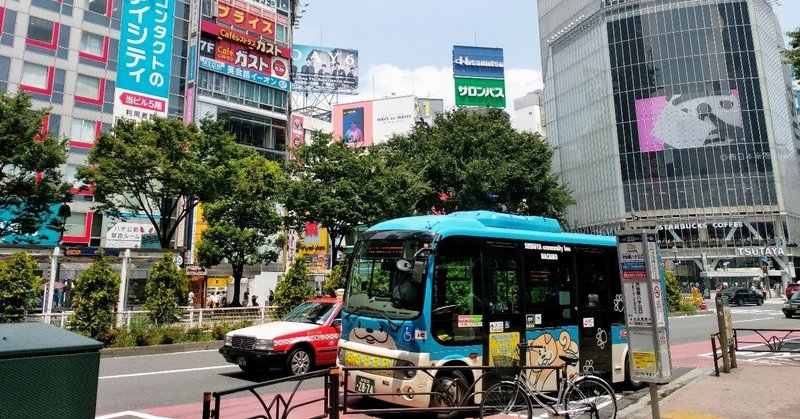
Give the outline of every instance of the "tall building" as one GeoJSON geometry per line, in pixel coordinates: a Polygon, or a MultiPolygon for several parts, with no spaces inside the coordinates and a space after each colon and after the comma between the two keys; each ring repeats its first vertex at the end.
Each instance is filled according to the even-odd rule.
{"type": "Polygon", "coordinates": [[[657,230],[663,257],[675,262],[680,279],[712,285],[717,282],[740,283],[763,281],[762,264],[773,282],[786,282],[795,277],[795,260],[800,240],[800,138],[796,129],[788,69],[781,61],[782,34],[770,0],[628,0],[580,1],[539,0],[540,41],[545,82],[544,103],[548,138],[555,148],[554,169],[572,190],[577,203],[568,210],[569,225],[581,231],[609,233],[622,228],[647,228],[657,230]]]}
{"type": "Polygon", "coordinates": [[[537,89],[520,98],[514,99],[514,122],[515,128],[521,131],[528,131],[545,135],[544,112],[542,104],[542,91],[537,89]]]}

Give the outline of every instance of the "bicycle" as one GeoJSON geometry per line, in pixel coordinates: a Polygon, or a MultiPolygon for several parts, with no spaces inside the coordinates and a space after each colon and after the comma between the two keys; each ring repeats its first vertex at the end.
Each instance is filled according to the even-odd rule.
{"type": "Polygon", "coordinates": [[[517,346],[520,353],[519,371],[513,380],[503,380],[491,386],[483,393],[480,405],[480,417],[522,417],[533,418],[533,401],[551,415],[570,418],[585,417],[604,419],[616,419],[617,408],[615,392],[604,380],[594,375],[578,374],[568,378],[567,367],[578,363],[578,357],[560,355],[559,357],[564,363],[559,369],[560,382],[557,395],[553,397],[538,389],[535,384],[529,385],[524,366],[525,355],[529,349],[540,349],[545,347],[537,345],[530,345],[522,343],[517,346]]]}

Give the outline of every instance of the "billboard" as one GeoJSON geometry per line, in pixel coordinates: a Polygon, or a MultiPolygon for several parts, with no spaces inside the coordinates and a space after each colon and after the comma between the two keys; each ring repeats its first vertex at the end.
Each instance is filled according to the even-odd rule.
{"type": "Polygon", "coordinates": [[[233,0],[219,0],[217,4],[218,8],[217,21],[223,23],[233,26],[246,32],[273,40],[275,39],[275,13],[252,3],[239,1],[235,5],[233,0]]]}
{"type": "Polygon", "coordinates": [[[343,94],[357,94],[358,86],[358,51],[351,49],[302,45],[294,44],[292,51],[292,60],[291,79],[294,84],[293,90],[299,92],[335,92],[343,94]]]}
{"type": "Polygon", "coordinates": [[[334,136],[350,145],[357,146],[367,146],[386,142],[391,136],[408,132],[415,126],[416,100],[413,96],[402,96],[382,99],[345,104],[338,104],[333,107],[333,122],[334,136]]]}
{"type": "Polygon", "coordinates": [[[287,81],[289,80],[288,64],[288,60],[284,58],[266,54],[250,48],[243,44],[230,41],[226,39],[218,39],[204,32],[200,39],[200,56],[210,58],[252,71],[287,81]]]}
{"type": "Polygon", "coordinates": [[[155,115],[166,117],[172,55],[172,46],[174,11],[175,2],[164,0],[157,0],[150,2],[123,2],[120,26],[121,30],[118,55],[119,69],[117,73],[114,112],[115,118],[123,117],[135,119],[148,119],[155,115]]]}
{"type": "Polygon", "coordinates": [[[504,78],[504,71],[503,52],[502,48],[491,48],[453,45],[453,73],[455,77],[493,78],[498,79],[504,78]]]}
{"type": "Polygon", "coordinates": [[[455,104],[458,106],[476,106],[505,108],[506,104],[505,89],[505,84],[503,79],[491,79],[473,78],[455,77],[455,84],[456,97],[455,104]]]}
{"type": "Polygon", "coordinates": [[[290,91],[291,86],[288,81],[267,75],[241,67],[205,57],[200,56],[200,68],[238,78],[250,81],[266,86],[285,91],[290,91]]]}
{"type": "Polygon", "coordinates": [[[291,141],[290,160],[294,160],[294,156],[293,149],[294,149],[300,146],[304,143],[305,132],[304,127],[304,120],[302,116],[295,114],[291,115],[291,141]]]}
{"type": "Polygon", "coordinates": [[[639,152],[661,151],[667,148],[679,149],[703,147],[707,145],[722,145],[733,144],[745,139],[740,97],[737,89],[731,89],[724,94],[679,94],[669,97],[659,96],[634,100],[639,138],[639,152]]]}

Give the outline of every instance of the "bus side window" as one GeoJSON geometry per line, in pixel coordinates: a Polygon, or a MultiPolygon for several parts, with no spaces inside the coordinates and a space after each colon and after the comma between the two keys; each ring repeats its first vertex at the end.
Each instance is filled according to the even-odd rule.
{"type": "Polygon", "coordinates": [[[572,317],[571,278],[571,258],[564,254],[556,261],[543,261],[538,253],[526,255],[525,262],[526,281],[527,283],[526,314],[540,315],[541,323],[537,323],[534,327],[559,327],[570,323],[572,317]]]}

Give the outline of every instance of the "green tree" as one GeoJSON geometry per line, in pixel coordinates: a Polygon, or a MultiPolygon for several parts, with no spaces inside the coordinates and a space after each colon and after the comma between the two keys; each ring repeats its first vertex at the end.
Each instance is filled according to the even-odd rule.
{"type": "Polygon", "coordinates": [[[42,282],[41,277],[35,275],[34,271],[37,267],[36,261],[25,251],[13,254],[7,261],[0,263],[0,322],[9,322],[15,319],[22,320],[26,312],[35,306],[35,298],[42,282]]]}
{"type": "Polygon", "coordinates": [[[672,271],[664,269],[665,274],[667,295],[668,312],[680,311],[682,303],[681,286],[675,275],[672,271]]]}
{"type": "Polygon", "coordinates": [[[788,63],[792,68],[793,74],[795,78],[800,79],[800,26],[793,31],[788,32],[790,49],[784,50],[784,55],[788,63]]]}
{"type": "MultiPolygon", "coordinates": [[[[23,92],[11,97],[0,92],[0,217],[0,238],[13,234],[17,235],[32,234],[47,224],[54,229],[61,229],[60,222],[49,209],[51,205],[71,200],[69,193],[70,185],[63,181],[60,169],[66,158],[66,140],[59,140],[47,133],[41,134],[43,117],[47,114],[46,110],[35,111],[31,109],[32,103],[31,98],[23,92]]],[[[25,240],[15,238],[16,243],[25,240]]]]}
{"type": "Polygon", "coordinates": [[[180,320],[183,310],[181,306],[187,304],[188,286],[188,279],[184,271],[176,266],[172,259],[172,253],[166,253],[161,260],[155,263],[149,270],[145,288],[146,300],[142,308],[148,311],[149,316],[155,324],[160,325],[180,320]]]}
{"type": "Polygon", "coordinates": [[[344,238],[353,232],[356,226],[399,216],[412,215],[420,199],[431,190],[419,173],[419,168],[414,168],[405,161],[397,160],[390,150],[379,147],[368,150],[362,147],[350,147],[339,141],[334,141],[332,135],[316,132],[311,143],[302,145],[294,151],[296,160],[287,164],[289,183],[286,196],[286,207],[292,215],[290,222],[297,230],[302,230],[303,222],[318,223],[327,229],[332,249],[332,266],[337,265],[338,251],[342,248],[344,238]]]}
{"type": "Polygon", "coordinates": [[[279,201],[283,194],[285,186],[285,177],[280,166],[276,162],[269,161],[259,154],[253,152],[233,164],[234,169],[229,177],[229,185],[224,195],[214,202],[203,204],[203,213],[209,228],[203,232],[197,247],[199,263],[204,266],[214,266],[225,260],[231,264],[234,281],[234,290],[231,302],[231,306],[240,306],[239,297],[241,280],[245,264],[268,263],[277,261],[282,243],[275,235],[280,231],[283,221],[277,210],[279,201]]]}
{"type": "Polygon", "coordinates": [[[315,291],[312,286],[308,284],[308,271],[303,258],[295,258],[287,273],[278,283],[276,287],[273,304],[279,317],[283,317],[299,305],[309,299],[315,297],[315,291]]]}
{"type": "Polygon", "coordinates": [[[331,270],[326,277],[322,289],[323,294],[329,296],[335,296],[335,290],[345,287],[346,277],[346,264],[344,261],[340,260],[331,270]]]}
{"type": "Polygon", "coordinates": [[[109,333],[115,324],[114,313],[117,302],[120,283],[120,277],[111,267],[109,258],[101,256],[85,271],[75,280],[72,291],[72,302],[73,312],[70,323],[76,331],[99,340],[106,341],[109,337],[109,333]]]}
{"type": "Polygon", "coordinates": [[[475,110],[460,108],[438,116],[433,126],[422,123],[417,124],[409,134],[398,136],[388,141],[388,147],[397,155],[396,160],[409,162],[411,166],[422,172],[425,179],[431,182],[432,190],[417,207],[418,212],[469,210],[486,209],[526,215],[538,215],[557,218],[563,221],[566,209],[573,201],[567,188],[560,184],[557,176],[551,172],[553,150],[539,134],[517,131],[511,127],[509,119],[499,110],[475,110]]]}
{"type": "Polygon", "coordinates": [[[185,125],[181,120],[156,118],[151,120],[137,122],[129,120],[119,120],[109,133],[103,133],[89,155],[88,165],[79,169],[79,177],[87,185],[92,184],[95,199],[100,203],[98,209],[122,219],[121,212],[137,211],[145,214],[154,227],[162,248],[168,248],[177,228],[199,202],[213,202],[223,192],[230,161],[239,157],[241,151],[230,134],[225,130],[223,121],[202,120],[199,127],[195,124],[185,125]]]}

